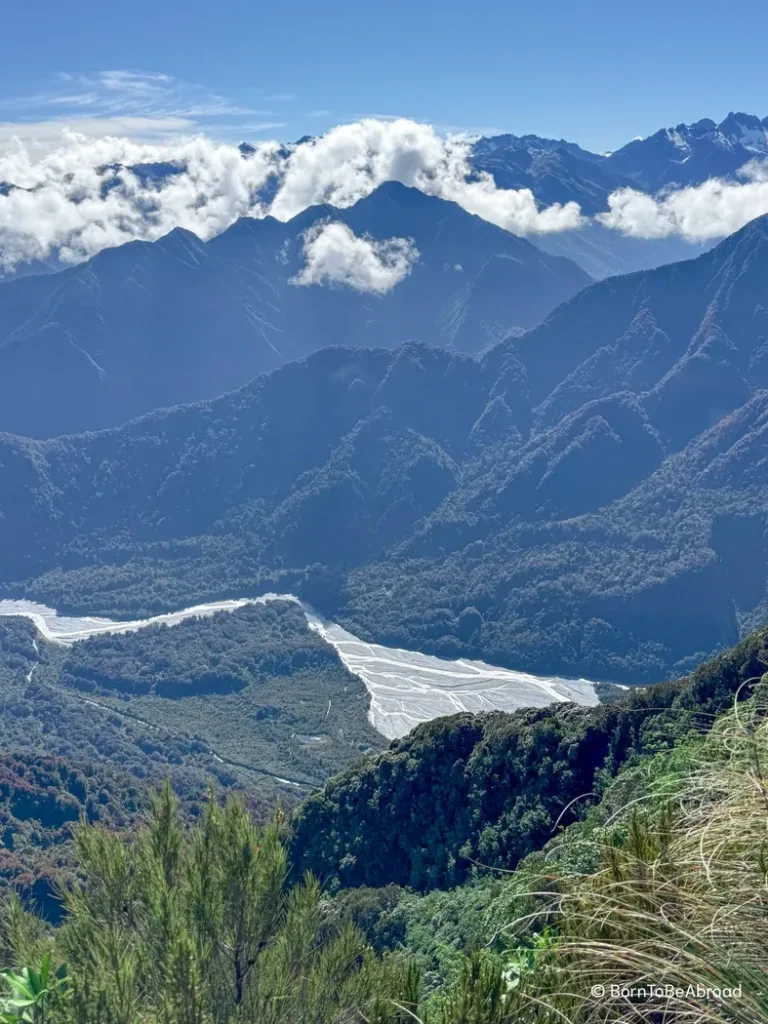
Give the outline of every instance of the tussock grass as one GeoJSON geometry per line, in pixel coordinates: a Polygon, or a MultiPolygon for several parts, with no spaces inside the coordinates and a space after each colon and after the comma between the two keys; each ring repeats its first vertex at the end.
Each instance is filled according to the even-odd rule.
{"type": "Polygon", "coordinates": [[[617,812],[603,830],[598,871],[543,879],[539,896],[545,900],[545,915],[559,937],[537,960],[536,967],[515,996],[518,1019],[530,1015],[581,1021],[640,1021],[733,1022],[737,1024],[765,1024],[768,1018],[768,681],[763,676],[750,698],[721,719],[706,737],[687,748],[685,757],[668,757],[670,771],[651,774],[646,791],[617,812]]]}

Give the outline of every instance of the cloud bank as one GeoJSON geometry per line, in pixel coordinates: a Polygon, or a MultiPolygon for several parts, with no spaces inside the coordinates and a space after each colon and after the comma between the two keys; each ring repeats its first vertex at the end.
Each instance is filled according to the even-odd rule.
{"type": "Polygon", "coordinates": [[[204,136],[143,141],[109,135],[97,138],[65,130],[59,146],[41,153],[30,138],[31,127],[0,155],[0,181],[18,186],[0,197],[0,264],[7,270],[23,262],[54,257],[66,263],[84,260],[102,249],[134,239],[154,240],[179,225],[206,239],[222,231],[239,217],[272,215],[285,221],[318,202],[347,207],[390,179],[455,202],[503,228],[521,234],[570,230],[582,224],[580,209],[573,203],[540,209],[530,190],[499,190],[489,175],[474,175],[468,162],[472,139],[464,136],[440,137],[432,127],[403,119],[385,121],[368,119],[334,128],[321,137],[287,147],[273,141],[256,143],[244,152],[234,144],[216,142],[204,136]],[[171,175],[141,173],[145,165],[174,167],[171,175]]]}
{"type": "Polygon", "coordinates": [[[473,172],[469,160],[473,138],[466,135],[439,136],[433,127],[404,119],[381,120],[365,119],[355,123],[340,126],[295,148],[286,162],[281,188],[269,212],[285,221],[313,203],[323,202],[342,207],[350,205],[386,181],[394,180],[447,200],[455,201],[465,209],[507,230],[523,235],[571,230],[585,223],[577,203],[555,204],[541,211],[530,189],[508,190],[497,188],[490,174],[473,172]]]}
{"type": "Polygon", "coordinates": [[[207,239],[218,233],[243,214],[261,215],[266,212],[257,195],[274,169],[278,143],[263,144],[245,160],[235,145],[217,144],[203,137],[145,144],[114,137],[94,139],[68,132],[62,146],[35,161],[24,144],[0,158],[0,180],[18,186],[0,198],[0,264],[7,269],[25,261],[46,259],[54,255],[65,264],[81,261],[103,249],[136,239],[155,240],[176,227],[184,227],[207,239]],[[141,173],[148,167],[156,169],[154,174],[141,173]]]}
{"type": "Polygon", "coordinates": [[[292,284],[301,285],[326,284],[347,286],[361,292],[385,295],[409,274],[419,255],[410,239],[396,238],[379,241],[366,237],[358,237],[346,224],[326,221],[315,224],[303,234],[304,268],[291,280],[292,284]]]}
{"type": "MultiPolygon", "coordinates": [[[[469,164],[473,138],[461,134],[441,136],[433,127],[402,118],[362,120],[333,128],[322,136],[289,146],[265,140],[244,148],[201,135],[179,135],[188,129],[185,116],[228,109],[217,97],[184,96],[186,106],[178,102],[178,86],[162,77],[115,71],[100,80],[100,92],[119,92],[119,114],[126,136],[61,130],[56,121],[21,125],[0,124],[0,269],[8,271],[31,260],[83,261],[103,249],[136,239],[155,240],[179,225],[208,240],[242,216],[291,218],[313,204],[328,203],[343,208],[364,197],[385,181],[394,180],[459,204],[466,210],[518,235],[531,235],[575,230],[587,223],[576,202],[541,208],[530,190],[498,189],[490,175],[475,173],[469,164]],[[145,96],[176,89],[165,118],[145,116],[145,96]],[[58,132],[56,144],[37,145],[35,131],[58,132]]],[[[713,181],[654,197],[627,188],[611,195],[608,210],[596,218],[603,226],[635,237],[658,238],[676,234],[693,242],[725,236],[768,209],[768,170],[754,163],[745,170],[743,180],[735,182],[713,181]]],[[[91,102],[90,82],[80,80],[66,83],[79,91],[66,98],[87,108],[91,102]]],[[[311,240],[321,255],[330,235],[311,240]]]]}
{"type": "Polygon", "coordinates": [[[741,170],[742,182],[731,182],[715,178],[698,185],[679,189],[655,197],[632,189],[619,190],[609,197],[609,212],[596,215],[596,220],[605,226],[636,238],[662,238],[675,235],[692,242],[699,242],[724,237],[738,230],[751,220],[768,212],[768,165],[753,160],[741,170]]]}

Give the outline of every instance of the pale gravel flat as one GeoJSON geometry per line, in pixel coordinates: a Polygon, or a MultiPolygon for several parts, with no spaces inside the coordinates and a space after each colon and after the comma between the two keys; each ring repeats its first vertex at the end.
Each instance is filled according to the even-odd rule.
{"type": "Polygon", "coordinates": [[[556,677],[541,677],[466,659],[450,660],[406,650],[364,642],[337,624],[324,619],[292,594],[266,594],[256,598],[231,599],[197,605],[175,612],[138,620],[118,621],[104,618],[59,616],[53,608],[27,600],[0,600],[0,616],[23,616],[32,620],[43,637],[50,642],[66,645],[100,634],[133,632],[154,623],[172,626],[184,620],[276,600],[290,601],[301,605],[309,626],[333,647],[348,670],[363,680],[371,699],[369,718],[373,726],[385,737],[392,739],[406,735],[416,724],[462,711],[474,713],[493,710],[512,711],[526,707],[544,707],[553,703],[570,702],[591,707],[598,703],[594,683],[583,679],[573,680],[556,677]]]}

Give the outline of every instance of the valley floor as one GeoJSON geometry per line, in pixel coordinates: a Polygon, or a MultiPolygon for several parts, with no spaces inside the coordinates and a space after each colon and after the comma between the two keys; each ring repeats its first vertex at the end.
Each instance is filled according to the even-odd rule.
{"type": "Polygon", "coordinates": [[[583,679],[573,680],[555,677],[540,677],[467,659],[449,660],[416,652],[364,642],[335,623],[327,621],[292,594],[265,594],[258,598],[221,600],[197,605],[179,611],[136,620],[118,621],[105,618],[60,616],[51,607],[25,600],[0,600],[0,616],[22,616],[32,620],[42,635],[50,642],[67,646],[90,637],[106,634],[130,633],[151,625],[175,625],[188,619],[207,617],[223,611],[231,611],[253,604],[285,601],[300,604],[310,628],[335,649],[343,665],[364,682],[371,698],[369,721],[388,740],[404,736],[419,723],[463,711],[476,712],[499,710],[511,712],[523,707],[544,707],[554,703],[570,701],[587,706],[598,704],[594,683],[583,679]]]}

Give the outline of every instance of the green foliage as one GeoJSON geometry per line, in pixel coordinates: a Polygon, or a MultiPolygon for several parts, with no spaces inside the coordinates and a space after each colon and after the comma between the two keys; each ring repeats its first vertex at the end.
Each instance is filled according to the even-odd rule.
{"type": "Polygon", "coordinates": [[[98,825],[81,824],[76,831],[78,877],[63,892],[67,918],[52,935],[39,972],[22,962],[33,952],[25,936],[33,919],[16,904],[5,909],[1,926],[13,967],[3,975],[14,999],[26,984],[35,1000],[10,1009],[38,1015],[17,1018],[54,1024],[264,1024],[365,1024],[402,1024],[418,1010],[419,973],[401,959],[378,959],[354,925],[323,916],[319,884],[308,874],[299,885],[288,888],[283,816],[278,813],[266,826],[255,826],[242,803],[232,798],[222,809],[211,799],[203,819],[189,832],[185,831],[169,784],[152,801],[149,823],[127,840],[98,825]],[[58,972],[54,985],[50,965],[55,962],[68,964],[58,972]]]}
{"type": "Polygon", "coordinates": [[[713,727],[671,739],[667,749],[635,750],[595,806],[512,872],[480,876],[459,889],[422,896],[397,888],[346,890],[329,899],[311,873],[289,884],[286,822],[281,813],[257,826],[237,799],[222,807],[210,799],[200,820],[188,830],[169,784],[151,798],[148,824],[125,835],[83,821],[76,829],[77,873],[62,894],[67,918],[53,931],[11,899],[0,916],[7,996],[16,999],[23,982],[36,1001],[5,1009],[31,1015],[8,1018],[59,1024],[401,1024],[549,1024],[567,1017],[574,1024],[627,1019],[627,1000],[591,996],[593,985],[622,986],[642,980],[692,989],[694,995],[632,1006],[631,1019],[644,1022],[683,1012],[697,1023],[764,1024],[768,1019],[763,957],[768,911],[764,897],[767,734],[765,685],[720,689],[734,661],[725,657],[671,690],[691,712],[691,688],[699,701],[730,698],[733,710],[716,715],[713,727]],[[712,1004],[696,994],[705,985],[743,988],[744,1005],[712,1004]],[[52,981],[35,981],[63,964],[68,966],[55,1002],[52,981]]]}
{"type": "Polygon", "coordinates": [[[448,993],[441,1007],[441,1024],[503,1024],[510,1020],[506,996],[508,988],[501,962],[497,957],[475,953],[465,962],[458,982],[448,993]]]}
{"type": "Polygon", "coordinates": [[[128,829],[134,824],[146,802],[144,787],[133,778],[115,769],[32,753],[19,752],[11,754],[0,754],[0,834],[2,841],[0,852],[0,891],[14,888],[51,920],[58,919],[61,907],[55,891],[57,879],[73,870],[70,853],[72,826],[82,817],[93,822],[101,822],[114,829],[128,829]]]}
{"type": "Polygon", "coordinates": [[[71,870],[71,826],[81,815],[119,829],[128,829],[146,804],[146,789],[169,777],[188,817],[201,815],[209,779],[219,788],[244,793],[251,811],[266,820],[278,798],[288,807],[326,778],[384,742],[367,721],[369,700],[363,683],[345,671],[332,648],[309,630],[299,609],[291,603],[269,603],[186,622],[174,627],[99,637],[68,648],[46,643],[27,619],[0,618],[0,745],[15,752],[0,755],[0,891],[13,884],[53,920],[61,910],[53,892],[56,877],[71,870]],[[202,678],[218,671],[223,663],[246,684],[231,693],[199,693],[202,678]],[[86,694],[72,684],[79,666],[98,672],[102,685],[86,694]],[[154,681],[145,697],[126,692],[138,678],[154,681]],[[175,690],[175,696],[159,696],[163,687],[175,690]]]}
{"type": "Polygon", "coordinates": [[[38,970],[25,966],[18,972],[11,970],[0,972],[0,979],[10,991],[9,995],[0,998],[0,1020],[5,1024],[20,1024],[25,1021],[31,1024],[44,1024],[59,1015],[62,1007],[71,994],[66,966],[62,965],[54,972],[51,968],[51,956],[48,951],[43,957],[38,970]]]}
{"type": "MultiPolygon", "coordinates": [[[[358,758],[363,750],[378,749],[385,743],[368,722],[369,697],[362,681],[345,670],[332,647],[309,629],[301,609],[292,602],[271,602],[185,621],[174,627],[152,627],[132,633],[94,637],[71,648],[61,668],[62,683],[97,687],[99,701],[139,722],[194,739],[236,769],[248,769],[265,777],[260,788],[267,794],[283,788],[285,801],[302,794],[358,758]],[[281,778],[300,785],[280,784],[281,778]]],[[[249,778],[249,788],[256,788],[256,780],[249,778]]]]}
{"type": "Polygon", "coordinates": [[[264,605],[247,605],[233,612],[221,612],[214,616],[185,620],[174,626],[159,625],[147,627],[132,634],[108,634],[90,638],[72,646],[61,668],[62,682],[86,691],[118,692],[180,698],[208,693],[224,693],[241,690],[250,682],[273,677],[289,677],[301,670],[320,670],[339,665],[335,652],[307,627],[303,614],[295,604],[270,602],[264,605]]]}
{"type": "Polygon", "coordinates": [[[762,683],[748,701],[720,718],[708,736],[642,762],[635,771],[622,773],[604,798],[590,829],[575,837],[575,842],[591,841],[598,861],[589,872],[562,871],[570,859],[561,842],[548,859],[552,895],[541,895],[536,916],[555,925],[557,936],[538,956],[521,988],[546,1019],[565,1016],[575,1022],[595,1019],[645,1022],[660,1019],[763,1024],[768,1018],[768,977],[763,958],[768,926],[765,874],[766,789],[762,770],[768,748],[766,684],[762,683]]]}
{"type": "Polygon", "coordinates": [[[5,629],[8,643],[0,649],[0,746],[14,751],[53,755],[75,764],[117,765],[140,786],[145,780],[160,782],[170,772],[179,791],[185,795],[185,802],[197,801],[205,792],[207,774],[225,784],[237,784],[237,778],[209,758],[207,744],[179,731],[175,733],[162,726],[148,726],[135,719],[95,704],[61,683],[61,667],[68,649],[44,642],[31,621],[19,618],[2,618],[0,627],[5,629]],[[9,650],[11,642],[16,652],[23,651],[23,656],[9,650]]]}
{"type": "Polygon", "coordinates": [[[717,714],[730,706],[735,696],[750,693],[742,684],[763,674],[766,665],[765,650],[768,629],[764,628],[699,669],[687,679],[627,693],[621,698],[590,709],[558,704],[550,708],[474,716],[464,714],[424,724],[384,752],[330,781],[299,808],[293,821],[292,860],[299,870],[312,870],[332,886],[382,886],[390,883],[422,890],[451,887],[486,868],[512,868],[528,853],[541,847],[555,831],[583,814],[608,779],[640,756],[671,748],[677,741],[709,729],[717,714]]]}

